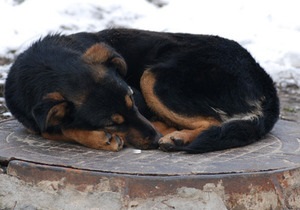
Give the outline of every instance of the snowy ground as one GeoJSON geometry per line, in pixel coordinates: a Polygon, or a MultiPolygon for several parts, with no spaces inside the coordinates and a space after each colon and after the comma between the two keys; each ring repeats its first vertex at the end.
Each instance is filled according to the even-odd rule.
{"type": "MultiPolygon", "coordinates": [[[[111,27],[128,27],[161,31],[182,32],[220,35],[237,41],[250,51],[257,60],[275,80],[279,86],[295,85],[300,87],[300,17],[298,0],[288,0],[284,1],[278,0],[212,0],[208,1],[200,0],[103,0],[54,0],[50,1],[32,0],[0,0],[0,26],[1,30],[0,49],[0,58],[12,59],[36,39],[50,32],[74,33],[80,31],[96,31],[111,27]]],[[[0,66],[3,83],[9,65],[0,66]]]]}

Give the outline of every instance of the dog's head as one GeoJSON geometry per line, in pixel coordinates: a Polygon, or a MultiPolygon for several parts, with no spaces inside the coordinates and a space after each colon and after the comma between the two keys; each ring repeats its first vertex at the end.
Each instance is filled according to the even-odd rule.
{"type": "Polygon", "coordinates": [[[89,48],[81,57],[83,64],[89,73],[87,77],[82,79],[86,81],[85,89],[77,91],[77,87],[72,88],[68,87],[65,90],[49,93],[44,97],[42,102],[34,108],[33,114],[41,130],[45,131],[50,128],[93,130],[100,130],[112,134],[117,135],[123,139],[127,145],[131,145],[137,148],[144,149],[148,149],[157,148],[157,142],[160,135],[146,118],[140,114],[135,104],[133,97],[133,91],[122,78],[126,75],[127,69],[126,64],[123,58],[111,48],[105,44],[96,44],[89,48]]]}

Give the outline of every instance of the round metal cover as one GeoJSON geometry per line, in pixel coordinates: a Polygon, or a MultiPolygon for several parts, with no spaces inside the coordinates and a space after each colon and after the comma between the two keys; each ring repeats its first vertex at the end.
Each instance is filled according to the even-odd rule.
{"type": "Polygon", "coordinates": [[[104,172],[123,174],[150,175],[174,175],[221,174],[258,172],[292,168],[298,167],[300,162],[300,131],[299,127],[296,123],[280,120],[275,126],[272,132],[262,140],[249,146],[210,153],[192,155],[179,152],[168,153],[158,150],[143,150],[140,152],[132,148],[126,148],[119,152],[110,152],[90,149],[77,144],[47,140],[35,135],[27,133],[23,126],[14,120],[10,120],[0,123],[0,161],[20,160],[49,165],[104,172]]]}

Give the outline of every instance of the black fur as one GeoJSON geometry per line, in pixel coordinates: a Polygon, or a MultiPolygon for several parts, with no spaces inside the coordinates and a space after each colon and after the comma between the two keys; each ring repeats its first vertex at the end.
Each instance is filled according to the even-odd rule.
{"type": "MultiPolygon", "coordinates": [[[[140,79],[146,69],[150,69],[156,78],[155,93],[162,103],[170,110],[183,116],[190,117],[198,116],[211,117],[221,122],[221,126],[214,126],[203,132],[191,143],[184,146],[174,143],[171,150],[180,150],[192,153],[200,153],[248,145],[262,138],[272,129],[279,116],[279,102],[273,82],[269,75],[259,66],[249,53],[236,42],[216,36],[175,33],[163,33],[147,31],[126,29],[110,29],[94,33],[80,33],[67,36],[63,35],[50,35],[32,45],[27,51],[20,55],[12,67],[7,79],[5,95],[7,105],[13,115],[29,129],[39,132],[49,128],[41,127],[36,119],[37,106],[45,94],[55,91],[62,92],[69,104],[74,96],[70,93],[81,93],[85,90],[92,90],[91,99],[85,104],[86,109],[77,110],[73,103],[68,106],[68,117],[63,118],[63,127],[81,127],[85,129],[97,129],[100,120],[101,122],[117,110],[127,116],[124,110],[119,111],[121,105],[117,102],[122,100],[127,90],[127,86],[131,86],[135,93],[134,97],[140,112],[150,120],[155,118],[162,120],[160,113],[153,113],[144,101],[140,86],[140,79]],[[83,63],[81,57],[86,50],[96,43],[105,43],[123,57],[127,65],[127,73],[124,77],[112,69],[106,81],[118,81],[111,83],[117,85],[97,84],[97,90],[91,84],[92,79],[88,66],[83,63]],[[93,119],[85,120],[85,115],[93,119]],[[99,98],[105,98],[100,104],[99,98]]],[[[166,122],[178,129],[187,129],[173,122],[166,122]]],[[[61,125],[50,128],[55,132],[61,125]]],[[[109,69],[113,68],[106,64],[109,69]]]]}

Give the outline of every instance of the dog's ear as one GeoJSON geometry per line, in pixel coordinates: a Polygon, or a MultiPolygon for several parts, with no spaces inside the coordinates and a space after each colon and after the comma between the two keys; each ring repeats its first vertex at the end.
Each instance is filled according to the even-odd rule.
{"type": "Polygon", "coordinates": [[[70,109],[70,103],[63,99],[63,97],[58,93],[51,93],[44,97],[42,101],[35,106],[34,107],[32,111],[32,114],[41,131],[42,132],[46,131],[48,127],[56,126],[62,124],[65,117],[70,109]]]}
{"type": "Polygon", "coordinates": [[[125,76],[127,72],[127,66],[125,60],[113,49],[107,45],[103,43],[98,43],[91,46],[91,47],[87,49],[83,56],[83,59],[86,63],[91,64],[96,64],[100,63],[105,64],[112,65],[116,68],[120,75],[125,76]]]}

